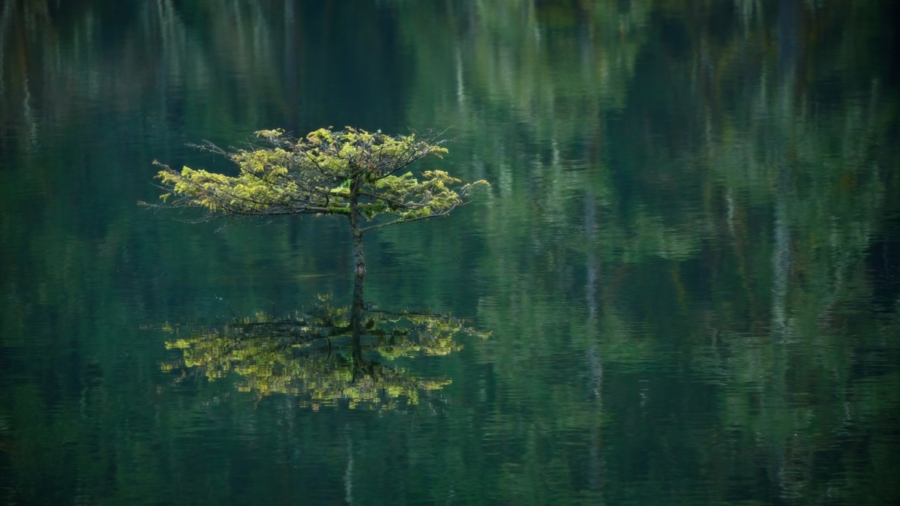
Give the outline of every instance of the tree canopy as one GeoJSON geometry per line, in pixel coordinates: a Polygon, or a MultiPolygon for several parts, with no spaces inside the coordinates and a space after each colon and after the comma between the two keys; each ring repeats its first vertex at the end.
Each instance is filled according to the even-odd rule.
{"type": "Polygon", "coordinates": [[[448,151],[434,138],[420,141],[415,134],[394,136],[348,127],[341,132],[330,128],[317,130],[300,139],[292,139],[281,130],[262,130],[254,133],[262,145],[228,152],[208,142],[198,147],[224,155],[239,166],[241,172],[235,177],[184,167],[180,173],[156,161],[163,168],[157,176],[168,191],[161,198],[173,207],[198,207],[209,211],[209,216],[269,216],[302,214],[341,215],[370,221],[381,215],[390,215],[388,220],[357,230],[360,234],[384,226],[446,215],[462,203],[475,187],[488,184],[484,181],[465,184],[441,170],[426,170],[419,179],[405,169],[411,164],[430,155],[439,156],[448,151]]]}

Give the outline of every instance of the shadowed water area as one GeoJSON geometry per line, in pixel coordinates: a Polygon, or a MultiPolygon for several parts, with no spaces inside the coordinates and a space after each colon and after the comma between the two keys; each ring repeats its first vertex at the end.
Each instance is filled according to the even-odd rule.
{"type": "Polygon", "coordinates": [[[158,0],[102,1],[4,0],[0,13],[0,504],[610,504],[890,504],[900,502],[900,80],[897,2],[834,0],[546,0],[444,1],[158,0]],[[240,147],[258,129],[281,128],[298,135],[330,125],[397,133],[447,127],[449,156],[421,161],[415,170],[441,169],[467,181],[486,179],[492,186],[447,218],[380,229],[366,236],[366,326],[361,339],[348,346],[346,310],[353,298],[352,257],[347,223],[338,216],[185,224],[185,216],[136,206],[158,198],[153,161],[235,173],[228,161],[184,146],[201,140],[240,147]]]}

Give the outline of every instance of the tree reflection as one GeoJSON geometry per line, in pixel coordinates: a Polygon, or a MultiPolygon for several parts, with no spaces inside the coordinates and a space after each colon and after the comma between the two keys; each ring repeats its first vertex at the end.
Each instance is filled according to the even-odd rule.
{"type": "Polygon", "coordinates": [[[311,311],[276,319],[261,313],[252,318],[240,318],[220,328],[189,329],[185,337],[179,336],[185,330],[166,328],[177,336],[166,342],[166,348],[180,350],[180,356],[161,365],[163,370],[179,375],[175,381],[180,382],[201,372],[210,380],[222,379],[234,372],[239,378],[238,391],[255,393],[261,399],[272,394],[287,394],[302,397],[301,405],[316,410],[324,406],[335,406],[346,403],[351,409],[360,408],[388,410],[415,405],[452,382],[448,377],[421,377],[410,369],[391,364],[395,359],[447,355],[463,348],[455,339],[460,333],[485,338],[489,333],[475,331],[462,319],[443,313],[380,310],[356,297],[351,307],[334,307],[329,296],[321,296],[311,311]]]}

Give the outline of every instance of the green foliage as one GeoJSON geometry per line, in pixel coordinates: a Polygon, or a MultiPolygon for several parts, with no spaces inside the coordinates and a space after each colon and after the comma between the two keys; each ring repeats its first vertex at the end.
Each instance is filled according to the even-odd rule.
{"type": "Polygon", "coordinates": [[[357,335],[347,319],[349,308],[333,308],[327,297],[320,297],[321,301],[308,316],[297,314],[277,321],[264,314],[258,314],[255,321],[245,318],[219,329],[203,329],[166,342],[166,348],[181,350],[181,357],[161,365],[163,372],[181,372],[176,382],[188,377],[188,371],[203,371],[209,380],[221,379],[233,372],[243,379],[238,386],[239,391],[254,393],[260,398],[276,393],[301,396],[301,405],[316,409],[346,401],[350,408],[395,409],[401,405],[418,405],[422,394],[438,390],[452,382],[446,378],[420,378],[405,368],[388,366],[381,362],[404,357],[447,355],[463,348],[454,339],[460,333],[486,338],[488,334],[466,327],[464,321],[445,314],[370,311],[357,335]]]}
{"type": "Polygon", "coordinates": [[[388,225],[446,215],[462,203],[472,189],[488,183],[481,181],[460,185],[461,181],[440,170],[424,170],[421,181],[410,172],[403,172],[410,164],[431,155],[440,156],[448,151],[435,139],[419,140],[415,134],[395,136],[348,127],[343,131],[335,131],[330,128],[317,130],[298,140],[291,139],[281,130],[262,130],[255,133],[262,145],[231,152],[227,152],[210,143],[198,147],[225,156],[239,166],[241,172],[235,177],[184,167],[180,173],[156,161],[163,169],[157,175],[168,192],[160,197],[172,207],[197,207],[208,211],[210,217],[220,214],[228,216],[267,216],[304,214],[357,216],[369,221],[386,214],[392,217],[359,232],[388,225]]]}

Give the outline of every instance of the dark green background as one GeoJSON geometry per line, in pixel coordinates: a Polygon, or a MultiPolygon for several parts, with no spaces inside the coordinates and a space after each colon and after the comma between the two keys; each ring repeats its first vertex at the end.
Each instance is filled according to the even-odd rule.
{"type": "Polygon", "coordinates": [[[158,0],[4,0],[0,10],[0,504],[891,504],[900,501],[900,84],[896,1],[543,0],[444,1],[158,0]],[[421,165],[492,183],[490,190],[446,219],[385,229],[367,236],[367,297],[385,308],[429,307],[470,318],[491,339],[462,339],[465,349],[453,355],[405,362],[402,366],[452,379],[438,405],[393,412],[300,408],[297,398],[240,393],[230,380],[180,382],[159,367],[177,351],[164,349],[163,323],[220,323],[232,315],[306,308],[322,293],[349,304],[351,250],[345,222],[324,218],[190,225],[135,205],[157,199],[152,161],[227,171],[234,167],[183,146],[203,139],[237,146],[258,129],[279,127],[298,134],[330,124],[394,132],[450,127],[450,157],[421,165]]]}

